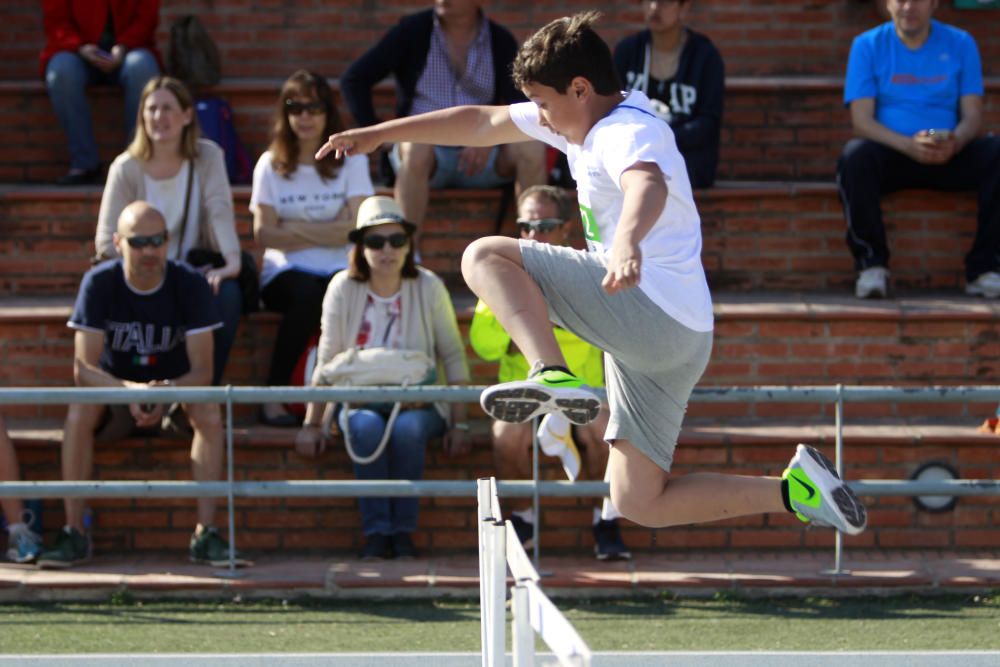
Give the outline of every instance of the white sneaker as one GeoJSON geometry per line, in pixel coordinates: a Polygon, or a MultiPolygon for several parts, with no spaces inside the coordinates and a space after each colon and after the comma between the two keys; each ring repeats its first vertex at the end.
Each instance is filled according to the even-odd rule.
{"type": "Polygon", "coordinates": [[[889,271],[885,267],[875,266],[863,270],[859,273],[855,288],[855,294],[857,298],[867,299],[868,298],[884,298],[888,295],[887,282],[889,271]]]}
{"type": "Polygon", "coordinates": [[[549,456],[558,457],[569,480],[574,482],[580,473],[581,463],[581,457],[572,436],[572,424],[559,413],[548,413],[542,420],[539,426],[538,433],[539,444],[542,452],[549,456]]]}
{"type": "Polygon", "coordinates": [[[965,290],[967,294],[974,295],[980,295],[989,298],[996,298],[1000,297],[1000,273],[992,271],[981,273],[974,281],[967,283],[965,290]]]}

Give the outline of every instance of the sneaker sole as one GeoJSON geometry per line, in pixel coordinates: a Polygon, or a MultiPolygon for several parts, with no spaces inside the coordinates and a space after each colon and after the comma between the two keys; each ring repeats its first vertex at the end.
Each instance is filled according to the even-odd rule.
{"type": "Polygon", "coordinates": [[[600,553],[597,546],[595,544],[595,558],[599,561],[603,562],[616,561],[627,561],[632,559],[632,553],[627,551],[614,554],[600,553]]]}
{"type": "Polygon", "coordinates": [[[483,391],[480,402],[484,411],[494,419],[510,423],[522,423],[544,414],[552,412],[559,412],[573,424],[584,425],[596,419],[600,409],[600,401],[590,392],[582,389],[572,388],[551,389],[536,382],[526,380],[495,385],[483,391]]]}
{"type": "Polygon", "coordinates": [[[37,561],[37,567],[41,569],[62,570],[71,568],[81,564],[84,564],[90,561],[89,557],[69,562],[61,561],[41,560],[37,561]]]}
{"type": "MultiPolygon", "coordinates": [[[[197,564],[205,565],[213,567],[229,567],[229,560],[227,559],[214,560],[190,558],[190,562],[197,564]]],[[[234,567],[238,568],[249,567],[253,565],[253,562],[245,559],[237,558],[234,561],[234,567]]]]}
{"type": "Polygon", "coordinates": [[[834,512],[844,526],[843,531],[850,535],[860,534],[865,528],[867,523],[867,513],[864,505],[853,491],[843,482],[831,461],[816,449],[806,445],[799,445],[799,452],[803,451],[809,456],[800,456],[800,464],[811,480],[815,483],[825,502],[834,512]],[[830,483],[829,477],[832,477],[835,483],[830,483]]]}

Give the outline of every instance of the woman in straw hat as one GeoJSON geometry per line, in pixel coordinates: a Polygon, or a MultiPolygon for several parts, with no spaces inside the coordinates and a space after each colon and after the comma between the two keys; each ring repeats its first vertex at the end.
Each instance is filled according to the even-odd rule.
{"type": "MultiPolygon", "coordinates": [[[[368,197],[361,205],[355,229],[348,235],[352,246],[347,270],[332,277],[323,302],[320,339],[313,385],[321,384],[322,367],[339,353],[349,349],[384,348],[421,351],[434,361],[437,369],[430,383],[465,384],[469,379],[467,361],[452,302],[443,281],[431,271],[414,265],[413,224],[405,220],[398,203],[388,196],[368,197]]],[[[354,463],[356,477],[369,480],[392,479],[419,480],[422,476],[427,442],[431,437],[444,436],[445,450],[452,455],[468,452],[466,404],[405,404],[394,422],[383,453],[371,463],[354,463]]],[[[412,558],[416,554],[412,538],[417,522],[419,498],[360,498],[361,527],[366,539],[362,558],[412,558]]],[[[360,459],[371,456],[381,444],[392,404],[374,404],[338,410],[340,431],[350,430],[353,448],[360,459]]],[[[330,437],[321,431],[322,405],[309,404],[304,424],[296,440],[296,451],[308,457],[323,452],[330,437]]]]}

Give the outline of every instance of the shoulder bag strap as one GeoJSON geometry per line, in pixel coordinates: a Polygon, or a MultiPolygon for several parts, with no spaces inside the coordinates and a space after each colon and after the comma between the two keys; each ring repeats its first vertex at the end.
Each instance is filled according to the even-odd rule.
{"type": "Polygon", "coordinates": [[[182,260],[183,246],[188,220],[189,209],[193,177],[194,167],[193,161],[187,161],[188,170],[184,200],[184,205],[177,249],[177,254],[175,258],[179,261],[182,260]]]}

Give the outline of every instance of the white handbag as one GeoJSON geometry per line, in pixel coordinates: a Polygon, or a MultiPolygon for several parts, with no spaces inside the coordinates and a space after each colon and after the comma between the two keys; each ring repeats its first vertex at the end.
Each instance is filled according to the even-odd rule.
{"type": "MultiPolygon", "coordinates": [[[[336,386],[410,386],[422,384],[433,378],[436,363],[425,353],[418,350],[405,350],[379,347],[364,349],[351,348],[339,353],[320,368],[319,375],[320,384],[336,386]]],[[[386,424],[381,441],[373,453],[366,457],[361,457],[354,451],[347,416],[351,406],[345,401],[341,409],[340,425],[348,455],[357,464],[364,465],[375,461],[383,452],[389,440],[394,422],[401,408],[402,402],[394,403],[386,424]]],[[[324,412],[323,433],[329,433],[334,413],[332,405],[324,412]]]]}

